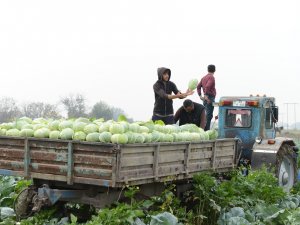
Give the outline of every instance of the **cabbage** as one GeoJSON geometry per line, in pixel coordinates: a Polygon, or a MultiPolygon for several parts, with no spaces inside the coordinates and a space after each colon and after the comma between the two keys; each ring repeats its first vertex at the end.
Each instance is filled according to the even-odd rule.
{"type": "Polygon", "coordinates": [[[101,135],[97,132],[93,132],[88,134],[87,133],[86,140],[86,141],[93,142],[99,142],[100,140],[99,139],[99,135],[101,135]]]}
{"type": "Polygon", "coordinates": [[[131,143],[135,143],[136,135],[136,134],[130,131],[129,131],[127,132],[126,133],[126,134],[128,138],[128,143],[133,144],[131,143]]]}
{"type": "Polygon", "coordinates": [[[131,123],[133,124],[129,124],[129,131],[136,133],[140,132],[140,126],[136,123],[131,123]]]}
{"type": "Polygon", "coordinates": [[[100,133],[99,138],[100,142],[105,143],[109,143],[111,140],[111,136],[113,135],[109,132],[107,131],[103,131],[105,132],[100,133]]]}
{"type": "Polygon", "coordinates": [[[59,130],[59,127],[60,121],[56,120],[53,121],[48,124],[50,125],[48,125],[50,130],[59,130]]]}
{"type": "MultiPolygon", "coordinates": [[[[87,124],[83,122],[79,122],[81,121],[78,122],[74,122],[73,127],[73,129],[75,132],[80,131],[84,131],[85,126],[87,126],[87,124]]],[[[98,127],[97,128],[98,130],[98,127]]]]}
{"type": "Polygon", "coordinates": [[[209,130],[205,132],[208,134],[209,138],[209,140],[215,140],[218,136],[218,131],[213,129],[214,130],[209,130]]]}
{"type": "Polygon", "coordinates": [[[165,128],[165,133],[168,133],[169,134],[177,132],[177,128],[176,130],[175,126],[171,125],[166,125],[165,128]]]}
{"type": "Polygon", "coordinates": [[[160,141],[161,133],[157,131],[153,131],[151,134],[152,136],[152,140],[150,141],[155,142],[159,142],[160,141]]]}
{"type": "Polygon", "coordinates": [[[111,142],[115,144],[126,144],[128,142],[128,138],[126,134],[113,134],[111,138],[111,142]]]}
{"type": "Polygon", "coordinates": [[[110,123],[104,122],[106,123],[102,123],[99,128],[99,133],[101,133],[105,131],[107,131],[108,132],[110,127],[110,123]]]}
{"type": "Polygon", "coordinates": [[[13,129],[14,128],[14,124],[10,122],[9,123],[5,123],[1,124],[2,128],[7,129],[5,130],[13,129]]]}
{"type": "Polygon", "coordinates": [[[124,133],[124,126],[118,123],[114,123],[110,125],[110,127],[109,131],[113,134],[119,134],[124,133]]]}
{"type": "Polygon", "coordinates": [[[60,135],[60,131],[56,130],[54,131],[50,131],[49,136],[50,139],[59,139],[60,135]]]}
{"type": "Polygon", "coordinates": [[[174,140],[174,138],[172,134],[164,134],[163,139],[164,142],[173,142],[174,140]]]}
{"type": "Polygon", "coordinates": [[[144,143],[150,143],[152,140],[152,134],[150,133],[142,133],[144,137],[144,143]]]}
{"type": "Polygon", "coordinates": [[[60,133],[60,138],[64,140],[71,140],[74,134],[74,131],[70,128],[67,128],[63,129],[60,133]]]}
{"type": "Polygon", "coordinates": [[[199,132],[199,127],[194,124],[185,124],[180,126],[180,130],[183,132],[187,131],[190,132],[199,132]]]}
{"type": "Polygon", "coordinates": [[[201,140],[201,135],[202,134],[198,133],[193,132],[195,133],[190,133],[191,141],[193,142],[197,142],[201,140]]]}
{"type": "Polygon", "coordinates": [[[6,131],[8,130],[2,128],[1,130],[0,128],[0,136],[5,136],[6,135],[6,131]]]}
{"type": "Polygon", "coordinates": [[[21,120],[27,122],[29,124],[31,124],[33,122],[31,118],[27,117],[23,116],[25,117],[22,117],[18,120],[21,120]]]}
{"type": "Polygon", "coordinates": [[[48,124],[48,121],[46,119],[42,118],[37,118],[33,120],[32,123],[33,124],[48,124]]]}
{"type": "Polygon", "coordinates": [[[15,123],[15,127],[20,130],[22,130],[24,126],[29,125],[27,124],[30,124],[25,121],[21,120],[17,120],[15,123]]]}
{"type": "Polygon", "coordinates": [[[188,89],[192,91],[196,89],[198,84],[198,80],[196,79],[191,79],[188,84],[188,89]]]}
{"type": "Polygon", "coordinates": [[[162,133],[167,133],[168,131],[164,125],[155,124],[154,126],[154,130],[158,131],[162,133]]]}
{"type": "Polygon", "coordinates": [[[59,130],[61,130],[61,131],[66,128],[73,128],[73,122],[69,121],[64,121],[60,122],[59,126],[59,130]]]}
{"type": "Polygon", "coordinates": [[[128,131],[129,129],[129,123],[125,121],[121,121],[120,123],[124,128],[124,132],[123,133],[128,131]]]}
{"type": "Polygon", "coordinates": [[[33,137],[34,136],[34,132],[33,129],[22,129],[20,132],[20,136],[23,137],[33,137]]]}
{"type": "Polygon", "coordinates": [[[135,143],[144,143],[145,139],[143,135],[144,134],[136,133],[135,136],[135,143]]]}
{"type": "Polygon", "coordinates": [[[102,123],[103,125],[104,119],[102,118],[98,119],[97,119],[93,121],[93,123],[98,125],[99,127],[102,123]]]}
{"type": "Polygon", "coordinates": [[[10,129],[6,131],[6,135],[9,136],[14,136],[19,137],[20,135],[20,131],[18,129],[14,128],[12,129],[10,129]]]}
{"type": "Polygon", "coordinates": [[[33,127],[34,132],[35,131],[42,128],[47,128],[47,125],[45,124],[34,124],[33,127]]]}
{"type": "Polygon", "coordinates": [[[92,133],[98,132],[99,128],[96,124],[89,124],[85,126],[83,131],[87,134],[92,133]]]}
{"type": "Polygon", "coordinates": [[[76,123],[79,122],[87,123],[86,124],[90,123],[90,120],[86,118],[82,117],[77,118],[74,122],[76,123]]]}
{"type": "Polygon", "coordinates": [[[31,124],[27,124],[23,126],[22,129],[32,129],[33,131],[33,125],[31,124]]]}
{"type": "Polygon", "coordinates": [[[179,142],[178,135],[177,133],[172,133],[174,143],[175,142],[179,142]]]}
{"type": "Polygon", "coordinates": [[[49,138],[49,136],[50,130],[47,128],[39,128],[41,129],[36,129],[38,130],[34,131],[34,137],[39,138],[49,138]]]}
{"type": "Polygon", "coordinates": [[[74,133],[73,140],[85,141],[86,139],[86,134],[82,131],[78,131],[74,133]]]}
{"type": "Polygon", "coordinates": [[[139,132],[140,133],[149,133],[149,129],[145,126],[140,126],[139,129],[140,127],[139,132]]]}

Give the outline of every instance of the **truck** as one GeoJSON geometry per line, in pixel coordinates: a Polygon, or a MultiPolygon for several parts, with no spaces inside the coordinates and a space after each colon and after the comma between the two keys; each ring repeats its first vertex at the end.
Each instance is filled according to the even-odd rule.
{"type": "Polygon", "coordinates": [[[297,170],[297,147],[293,140],[286,138],[275,138],[275,125],[278,119],[278,109],[275,105],[275,98],[263,96],[251,97],[222,97],[219,102],[218,129],[219,137],[215,140],[211,140],[191,142],[176,142],[168,143],[164,142],[133,144],[109,144],[68,140],[55,140],[39,138],[27,138],[0,136],[0,175],[13,176],[20,176],[33,181],[32,185],[22,191],[16,199],[14,208],[18,218],[25,218],[38,211],[44,206],[48,206],[61,202],[73,202],[87,204],[100,208],[120,200],[124,189],[128,185],[139,185],[141,195],[151,196],[160,193],[164,188],[164,182],[168,181],[176,183],[176,190],[178,195],[184,193],[190,186],[193,175],[202,171],[213,171],[217,173],[229,172],[241,164],[255,168],[260,168],[263,164],[274,166],[276,175],[279,179],[279,185],[288,190],[292,187],[296,180],[297,170]]]}

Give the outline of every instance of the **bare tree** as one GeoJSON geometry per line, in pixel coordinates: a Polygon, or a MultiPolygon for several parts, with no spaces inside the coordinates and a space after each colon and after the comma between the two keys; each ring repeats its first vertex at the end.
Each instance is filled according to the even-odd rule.
{"type": "Polygon", "coordinates": [[[111,107],[106,103],[103,101],[99,101],[94,105],[90,114],[91,117],[100,118],[104,118],[106,120],[113,119],[113,111],[111,107]]]}
{"type": "Polygon", "coordinates": [[[20,110],[16,104],[15,100],[13,98],[5,97],[1,99],[0,100],[0,122],[7,122],[12,120],[16,118],[21,114],[20,110]]]}
{"type": "Polygon", "coordinates": [[[48,118],[59,118],[61,117],[60,113],[59,113],[56,105],[40,102],[34,102],[27,104],[23,105],[22,110],[22,111],[23,116],[26,116],[30,118],[37,118],[41,117],[48,118]]]}
{"type": "Polygon", "coordinates": [[[61,102],[66,110],[68,115],[68,118],[72,118],[83,117],[87,116],[86,109],[86,100],[84,96],[80,94],[75,94],[77,95],[69,94],[71,95],[62,98],[61,101],[61,102]]]}
{"type": "MultiPolygon", "coordinates": [[[[112,119],[116,121],[117,121],[119,116],[122,115],[126,115],[124,111],[120,108],[110,106],[106,103],[103,101],[99,101],[94,105],[90,114],[91,117],[100,118],[105,118],[103,119],[108,120],[112,119]]],[[[132,122],[133,121],[132,119],[128,119],[128,122],[132,122]]]]}

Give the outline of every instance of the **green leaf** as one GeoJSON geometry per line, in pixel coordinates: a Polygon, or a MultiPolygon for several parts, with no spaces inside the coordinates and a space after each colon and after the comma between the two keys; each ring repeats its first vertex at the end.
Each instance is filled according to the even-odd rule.
{"type": "Polygon", "coordinates": [[[118,116],[118,122],[124,121],[127,122],[127,120],[126,116],[121,114],[121,115],[118,116]]]}

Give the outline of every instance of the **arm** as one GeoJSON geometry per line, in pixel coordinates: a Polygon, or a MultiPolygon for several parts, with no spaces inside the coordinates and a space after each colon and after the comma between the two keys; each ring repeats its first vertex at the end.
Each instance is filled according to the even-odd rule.
{"type": "Polygon", "coordinates": [[[202,93],[201,92],[201,88],[203,88],[202,83],[202,78],[201,81],[198,83],[197,88],[197,92],[201,100],[203,100],[202,93]]]}
{"type": "Polygon", "coordinates": [[[180,107],[176,112],[174,118],[176,124],[177,122],[180,118],[181,114],[181,111],[182,107],[180,107]]]}
{"type": "Polygon", "coordinates": [[[200,126],[203,130],[205,128],[206,124],[206,114],[205,110],[202,110],[200,121],[202,122],[200,122],[200,126]]]}
{"type": "Polygon", "coordinates": [[[174,94],[176,91],[176,95],[168,94],[163,90],[165,89],[160,88],[159,85],[154,85],[153,88],[155,93],[161,97],[162,98],[166,99],[170,99],[183,98],[187,97],[187,95],[188,94],[179,92],[176,86],[175,84],[175,87],[177,89],[173,89],[174,94]]]}

